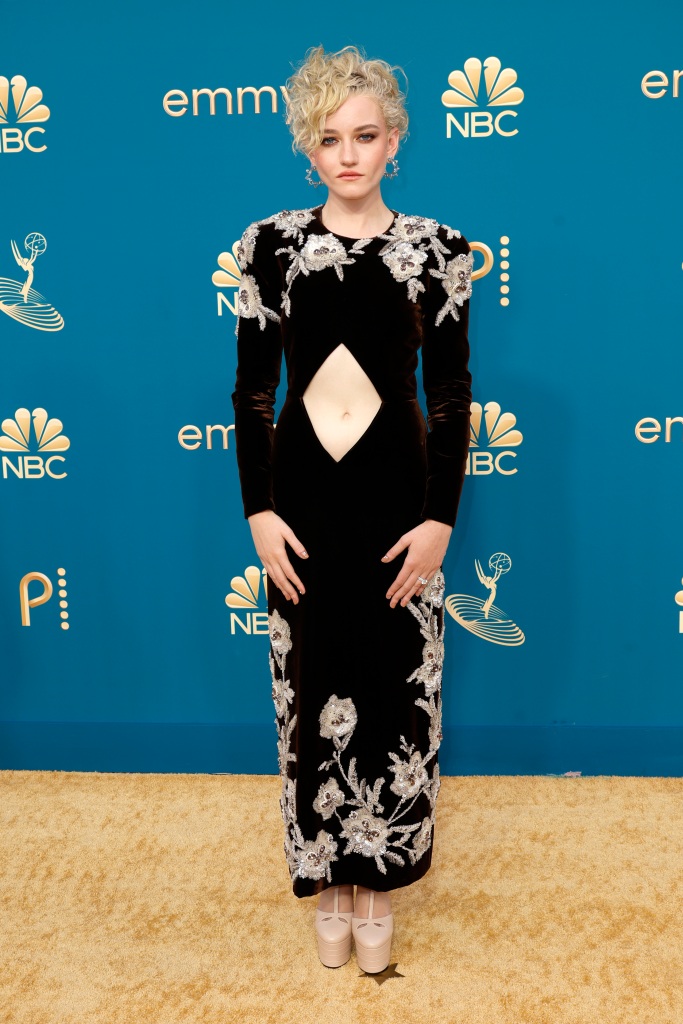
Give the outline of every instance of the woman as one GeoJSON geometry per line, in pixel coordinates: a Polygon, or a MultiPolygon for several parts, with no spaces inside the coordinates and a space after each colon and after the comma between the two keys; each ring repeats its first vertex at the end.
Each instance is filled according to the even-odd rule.
{"type": "Polygon", "coordinates": [[[380,972],[389,964],[393,922],[390,891],[421,879],[431,865],[439,771],[445,582],[441,568],[455,521],[466,468],[471,397],[467,332],[472,261],[470,247],[460,232],[432,219],[400,213],[384,205],[380,188],[383,177],[396,177],[398,140],[408,131],[404,97],[388,63],[366,59],[355,46],[325,54],[322,46],[312,49],[288,83],[287,120],[297,147],[311,160],[306,179],[329,190],[324,204],[280,212],[248,225],[237,251],[242,270],[237,327],[237,375],[234,393],[236,451],[245,515],[268,578],[269,656],[277,729],[285,855],[296,897],[321,894],[316,913],[319,957],[329,967],[349,960],[353,934],[360,968],[380,972]],[[289,389],[274,429],[273,411],[284,348],[289,389]],[[420,347],[428,418],[421,413],[414,376],[420,347]]]}

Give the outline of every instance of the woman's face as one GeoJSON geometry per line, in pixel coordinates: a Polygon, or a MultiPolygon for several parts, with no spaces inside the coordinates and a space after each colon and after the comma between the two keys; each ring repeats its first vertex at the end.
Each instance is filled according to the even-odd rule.
{"type": "Polygon", "coordinates": [[[319,176],[331,192],[343,199],[362,199],[378,188],[386,169],[386,164],[394,155],[398,147],[398,127],[388,133],[379,105],[375,98],[365,93],[348,97],[335,112],[326,117],[324,134],[320,145],[310,154],[311,162],[317,169],[319,176]]]}

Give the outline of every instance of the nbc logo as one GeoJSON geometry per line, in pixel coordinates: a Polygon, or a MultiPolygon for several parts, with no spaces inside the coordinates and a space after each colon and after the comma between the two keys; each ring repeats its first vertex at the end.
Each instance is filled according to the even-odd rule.
{"type": "MultiPolygon", "coordinates": [[[[212,274],[212,283],[219,289],[227,288],[232,289],[240,287],[241,271],[237,257],[238,240],[233,244],[232,251],[221,253],[218,258],[219,269],[212,274]]],[[[219,291],[217,295],[217,310],[218,316],[223,316],[223,307],[227,307],[236,317],[238,312],[237,299],[237,292],[232,293],[233,303],[228,299],[223,292],[219,291]]]]}
{"type": "Polygon", "coordinates": [[[508,449],[521,445],[523,438],[521,431],[516,428],[516,417],[510,412],[502,413],[500,405],[496,402],[488,402],[482,411],[481,403],[471,402],[470,439],[470,451],[466,471],[467,475],[489,475],[494,472],[513,476],[517,471],[517,467],[506,468],[502,461],[516,458],[516,453],[508,449]],[[483,446],[497,451],[481,451],[483,446]],[[482,424],[482,412],[484,412],[484,420],[482,424]]]}
{"type": "Polygon", "coordinates": [[[511,68],[501,69],[501,61],[495,57],[488,57],[483,63],[477,58],[471,57],[464,63],[464,71],[455,69],[447,78],[451,88],[442,93],[442,105],[460,112],[460,121],[455,113],[448,112],[446,126],[446,136],[451,139],[454,126],[463,138],[475,138],[489,136],[495,133],[504,136],[511,136],[518,133],[518,129],[506,130],[502,125],[503,118],[517,117],[517,112],[506,108],[520,104],[524,98],[523,90],[516,85],[517,73],[511,68]],[[482,67],[484,68],[484,80],[485,102],[479,103],[482,67]],[[497,108],[505,107],[494,115],[490,110],[470,110],[480,106],[497,108]]]}
{"type": "Polygon", "coordinates": [[[2,455],[2,477],[7,480],[10,470],[18,479],[37,479],[48,476],[54,479],[62,479],[67,476],[66,472],[57,472],[57,463],[64,463],[65,459],[62,455],[49,453],[65,452],[70,446],[70,440],[62,433],[63,425],[61,421],[55,418],[49,418],[45,409],[36,408],[31,415],[28,409],[21,408],[15,411],[14,418],[4,419],[0,425],[0,451],[16,453],[12,458],[7,455],[2,455]],[[22,454],[30,452],[32,447],[37,454],[22,454]]]}
{"type": "Polygon", "coordinates": [[[258,611],[261,578],[263,578],[263,595],[267,600],[267,576],[265,568],[260,569],[253,565],[246,568],[243,576],[234,576],[231,581],[231,591],[225,598],[226,605],[231,609],[241,609],[241,614],[233,610],[230,614],[230,631],[233,636],[238,625],[244,634],[252,635],[268,633],[268,611],[258,611]]]}
{"type": "Polygon", "coordinates": [[[0,152],[8,154],[21,152],[24,148],[34,152],[43,152],[47,148],[42,142],[42,137],[46,130],[37,124],[48,121],[51,110],[42,102],[43,96],[42,91],[36,86],[29,87],[26,79],[20,75],[14,75],[10,82],[5,76],[0,76],[0,152]],[[16,127],[9,127],[9,122],[14,122],[16,127]]]}

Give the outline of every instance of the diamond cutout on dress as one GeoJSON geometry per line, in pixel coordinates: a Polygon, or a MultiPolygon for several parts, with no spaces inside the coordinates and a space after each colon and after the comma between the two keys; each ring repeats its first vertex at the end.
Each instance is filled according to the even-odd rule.
{"type": "Polygon", "coordinates": [[[382,399],[368,376],[345,344],[341,342],[325,359],[310,381],[302,397],[302,401],[312,427],[321,445],[336,462],[340,462],[344,457],[360,440],[367,431],[382,406],[382,399]],[[348,430],[344,430],[344,419],[339,420],[336,424],[321,414],[326,400],[330,401],[339,390],[339,379],[344,379],[345,393],[354,392],[354,400],[361,398],[360,406],[353,417],[348,430]]]}

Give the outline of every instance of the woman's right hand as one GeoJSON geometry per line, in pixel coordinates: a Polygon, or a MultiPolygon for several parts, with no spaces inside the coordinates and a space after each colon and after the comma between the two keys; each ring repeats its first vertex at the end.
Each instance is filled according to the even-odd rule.
{"type": "Polygon", "coordinates": [[[301,594],[305,593],[305,589],[286,553],[285,542],[286,540],[301,557],[309,557],[303,545],[285,521],[272,510],[264,510],[248,517],[254,543],[258,555],[267,571],[268,576],[288,598],[298,605],[299,597],[293,583],[301,594]]]}

